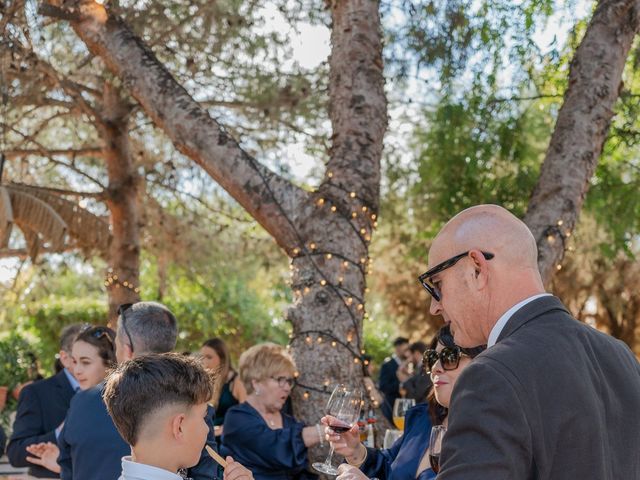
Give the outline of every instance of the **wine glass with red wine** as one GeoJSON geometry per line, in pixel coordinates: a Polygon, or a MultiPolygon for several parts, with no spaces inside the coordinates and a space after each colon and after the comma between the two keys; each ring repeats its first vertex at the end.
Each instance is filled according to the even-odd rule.
{"type": "MultiPolygon", "coordinates": [[[[344,384],[339,384],[334,389],[326,407],[326,414],[334,417],[331,421],[329,427],[337,433],[343,433],[349,431],[357,422],[359,418],[362,401],[362,395],[361,390],[344,384]]],[[[312,465],[315,470],[330,475],[337,475],[338,471],[332,464],[332,458],[334,451],[333,444],[330,448],[329,454],[325,462],[317,462],[312,465]]]]}
{"type": "Polygon", "coordinates": [[[442,440],[446,432],[446,427],[443,425],[436,425],[432,427],[430,436],[430,440],[428,449],[429,457],[430,464],[433,471],[437,474],[440,469],[440,457],[442,444],[442,440]]]}

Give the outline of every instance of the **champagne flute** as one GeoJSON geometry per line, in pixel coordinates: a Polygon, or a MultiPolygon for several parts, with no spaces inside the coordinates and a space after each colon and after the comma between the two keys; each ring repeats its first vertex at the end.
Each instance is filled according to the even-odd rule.
{"type": "Polygon", "coordinates": [[[415,400],[407,398],[397,398],[394,403],[393,412],[393,421],[396,427],[400,430],[404,431],[405,416],[407,411],[415,405],[415,400]]]}
{"type": "MultiPolygon", "coordinates": [[[[328,426],[337,433],[343,433],[349,431],[357,422],[359,418],[362,401],[362,394],[359,389],[343,384],[339,384],[334,389],[326,407],[326,414],[333,416],[332,423],[328,426]]],[[[313,468],[318,471],[330,475],[337,475],[338,471],[332,464],[332,459],[334,451],[333,445],[331,445],[328,456],[324,462],[317,462],[312,464],[313,468]]]]}
{"type": "Polygon", "coordinates": [[[437,425],[432,427],[430,436],[430,440],[428,449],[429,453],[429,459],[431,466],[432,470],[437,474],[440,468],[440,457],[442,444],[442,440],[446,432],[446,427],[443,425],[437,425]]]}

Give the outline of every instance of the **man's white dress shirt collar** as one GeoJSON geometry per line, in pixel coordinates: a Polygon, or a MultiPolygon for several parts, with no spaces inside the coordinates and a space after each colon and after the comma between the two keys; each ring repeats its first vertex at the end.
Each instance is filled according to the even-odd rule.
{"type": "Polygon", "coordinates": [[[132,461],[132,456],[126,456],[122,458],[122,473],[118,480],[184,480],[181,476],[175,473],[156,467],[132,461]]]}
{"type": "Polygon", "coordinates": [[[548,293],[541,293],[543,294],[538,294],[525,299],[513,306],[509,309],[501,316],[492,329],[488,338],[487,344],[487,348],[493,346],[497,341],[501,333],[508,321],[516,312],[527,304],[539,298],[546,296],[552,296],[548,293]]]}

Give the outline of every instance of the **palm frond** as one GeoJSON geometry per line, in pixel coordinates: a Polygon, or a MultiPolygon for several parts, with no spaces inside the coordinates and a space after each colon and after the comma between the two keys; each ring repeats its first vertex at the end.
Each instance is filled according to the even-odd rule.
{"type": "Polygon", "coordinates": [[[22,226],[36,233],[36,236],[41,236],[49,243],[52,250],[60,250],[64,248],[67,228],[67,224],[57,212],[52,207],[42,200],[26,192],[8,186],[9,193],[15,222],[22,228],[22,226]]]}
{"type": "Polygon", "coordinates": [[[92,213],[81,207],[76,203],[48,190],[33,186],[18,184],[11,184],[7,187],[14,191],[23,192],[41,200],[51,206],[67,225],[68,233],[78,247],[86,253],[97,251],[104,256],[108,253],[110,243],[112,238],[107,220],[92,213]]]}
{"type": "Polygon", "coordinates": [[[7,248],[11,234],[13,222],[13,211],[11,205],[11,201],[9,193],[6,188],[0,186],[0,249],[7,248]]]}

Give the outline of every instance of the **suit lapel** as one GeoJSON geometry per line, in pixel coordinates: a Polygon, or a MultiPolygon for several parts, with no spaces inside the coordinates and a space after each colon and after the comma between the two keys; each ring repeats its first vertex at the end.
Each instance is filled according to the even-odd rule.
{"type": "Polygon", "coordinates": [[[530,321],[552,310],[559,310],[571,315],[561,301],[556,296],[544,296],[533,301],[527,304],[514,313],[508,321],[497,339],[498,342],[511,335],[521,327],[530,321]]]}
{"type": "Polygon", "coordinates": [[[56,375],[56,384],[58,389],[62,390],[62,393],[65,397],[70,399],[75,393],[63,369],[56,375]]]}

